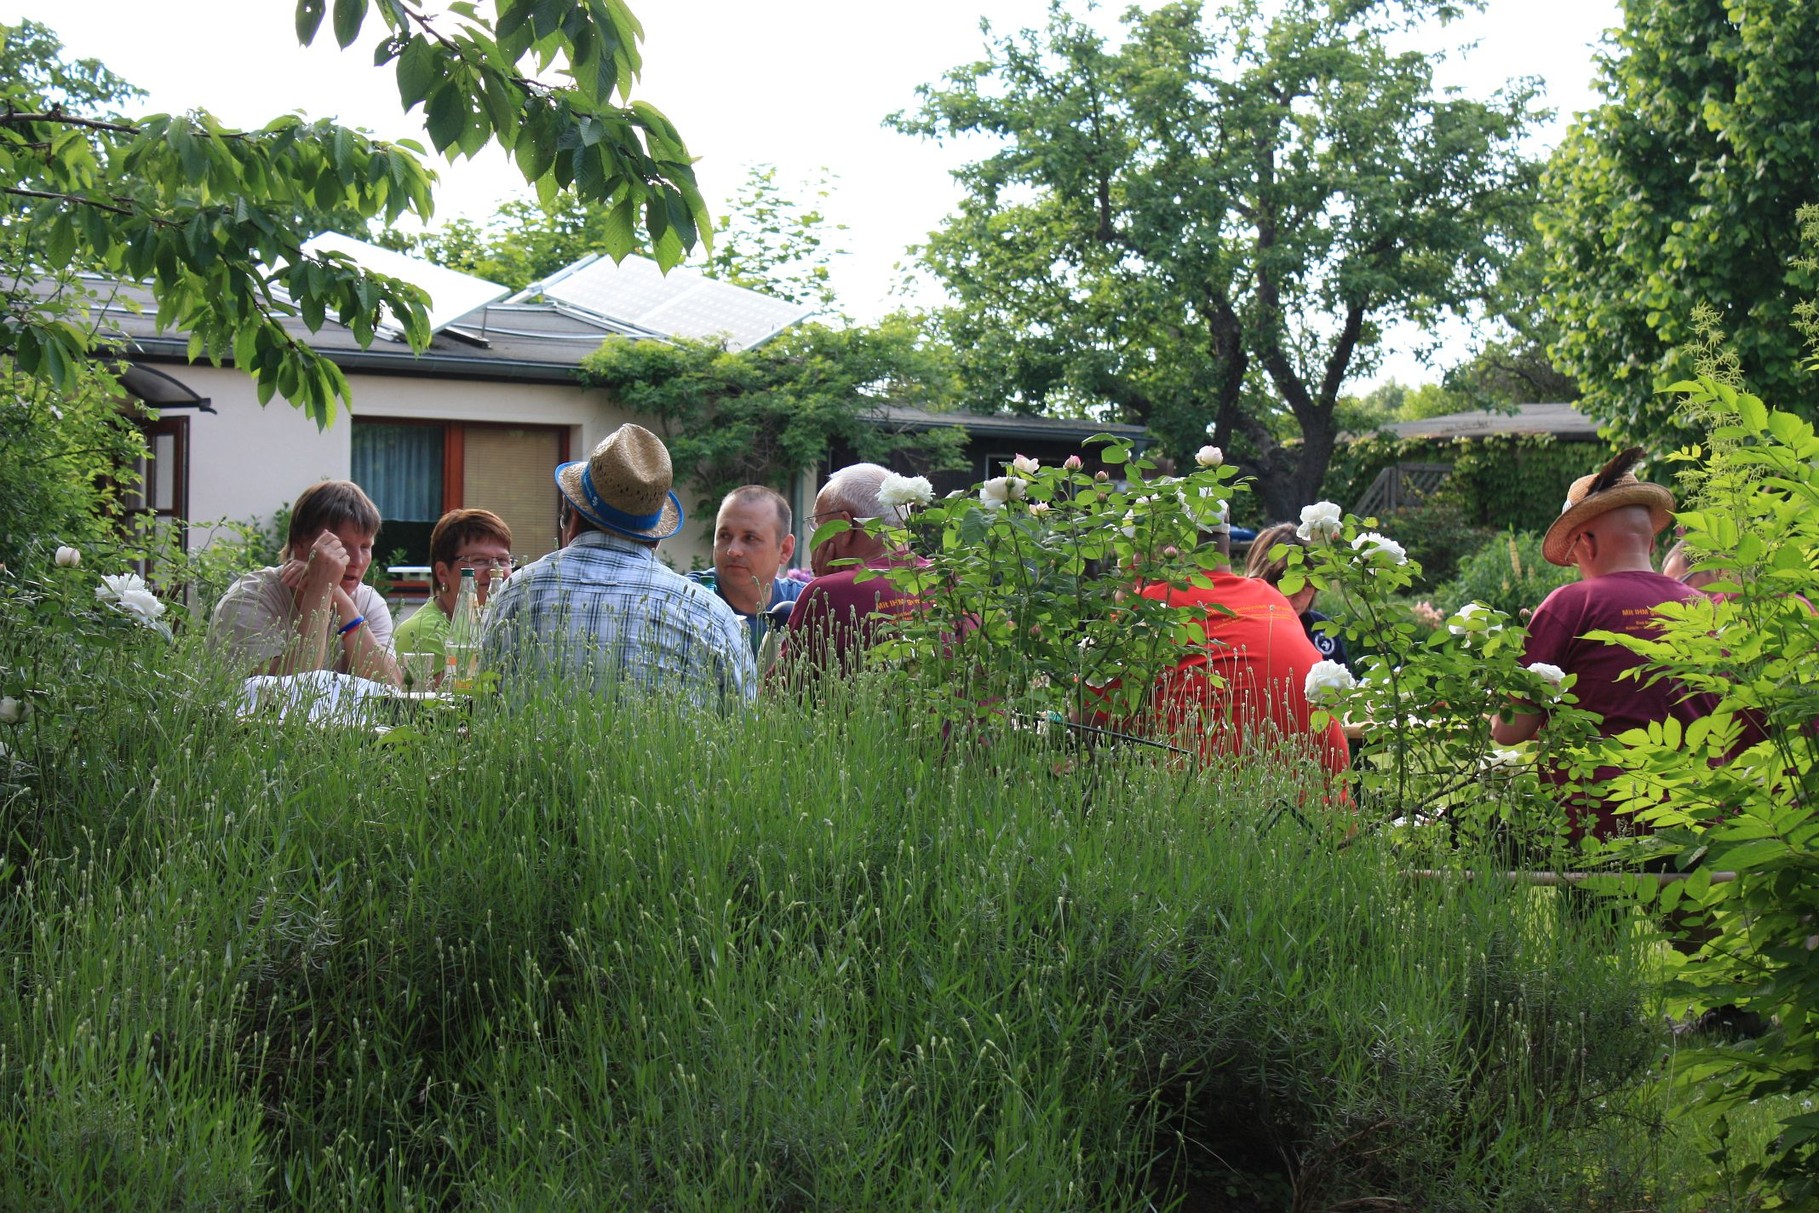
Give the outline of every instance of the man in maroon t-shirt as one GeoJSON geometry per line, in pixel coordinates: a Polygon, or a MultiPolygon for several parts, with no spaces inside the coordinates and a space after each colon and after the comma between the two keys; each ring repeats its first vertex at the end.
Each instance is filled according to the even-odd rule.
{"type": "Polygon", "coordinates": [[[883,516],[903,521],[903,507],[882,505],[878,491],[891,471],[874,463],[859,463],[834,472],[816,497],[811,531],[837,520],[850,524],[848,529],[812,548],[809,563],[816,576],[797,599],[788,621],[778,665],[789,671],[838,669],[842,674],[852,673],[865,649],[874,642],[880,623],[914,614],[926,608],[926,601],[897,587],[882,571],[903,565],[927,563],[905,551],[888,549],[883,540],[865,530],[865,524],[883,516]]]}
{"type": "MultiPolygon", "coordinates": [[[[1574,482],[1563,511],[1544,537],[1543,554],[1553,564],[1578,567],[1583,579],[1553,591],[1532,614],[1523,661],[1545,663],[1578,677],[1573,689],[1581,707],[1601,715],[1600,734],[1611,736],[1672,717],[1686,724],[1713,711],[1716,703],[1710,695],[1691,695],[1673,680],[1623,676],[1645,664],[1644,658],[1617,644],[1587,639],[1587,633],[1600,630],[1643,637],[1657,628],[1655,608],[1666,602],[1696,600],[1699,592],[1653,570],[1654,537],[1670,523],[1675,499],[1666,487],[1638,480],[1630,470],[1642,455],[1636,447],[1613,459],[1602,472],[1574,482]]],[[[1588,832],[1602,838],[1639,829],[1633,821],[1620,821],[1609,803],[1568,805],[1574,839],[1588,832]]],[[[1545,723],[1546,714],[1525,703],[1493,723],[1492,737],[1501,746],[1531,739],[1545,723]]],[[[1542,772],[1550,782],[1564,783],[1565,774],[1552,770],[1542,772]]],[[[1617,768],[1600,768],[1598,778],[1610,778],[1617,768]]]]}

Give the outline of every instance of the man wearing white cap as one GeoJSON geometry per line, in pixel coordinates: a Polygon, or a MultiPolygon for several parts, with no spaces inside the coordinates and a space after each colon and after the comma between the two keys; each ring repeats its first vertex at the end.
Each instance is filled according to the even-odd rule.
{"type": "Polygon", "coordinates": [[[621,682],[646,693],[669,693],[716,706],[752,699],[758,680],[742,622],[716,594],[667,568],[655,555],[658,541],[678,533],[684,521],[667,449],[655,433],[627,423],[603,440],[587,460],[562,464],[554,474],[561,496],[561,548],[519,572],[494,594],[483,637],[483,659],[507,681],[531,675],[577,680],[603,691],[621,682]]]}
{"type": "MultiPolygon", "coordinates": [[[[1574,481],[1562,512],[1543,537],[1543,556],[1555,565],[1579,567],[1582,579],[1553,591],[1531,615],[1524,663],[1544,663],[1578,677],[1572,689],[1581,707],[1601,715],[1600,733],[1607,737],[1674,717],[1685,724],[1709,713],[1716,704],[1709,695],[1690,695],[1677,682],[1624,676],[1644,665],[1643,657],[1620,645],[1587,637],[1593,630],[1648,637],[1656,630],[1655,608],[1664,603],[1699,599],[1699,592],[1653,570],[1654,537],[1671,523],[1675,500],[1666,487],[1638,480],[1631,469],[1642,459],[1642,448],[1630,448],[1611,460],[1601,472],[1574,481]]],[[[1620,823],[1610,805],[1568,804],[1573,838],[1590,833],[1602,838],[1637,828],[1631,823],[1620,823]]],[[[1532,738],[1546,722],[1545,713],[1526,703],[1494,720],[1491,734],[1499,745],[1510,745],[1532,738]]],[[[1564,772],[1549,770],[1543,776],[1558,784],[1566,779],[1564,772]]],[[[1615,775],[1615,767],[1599,770],[1599,780],[1615,775]]]]}

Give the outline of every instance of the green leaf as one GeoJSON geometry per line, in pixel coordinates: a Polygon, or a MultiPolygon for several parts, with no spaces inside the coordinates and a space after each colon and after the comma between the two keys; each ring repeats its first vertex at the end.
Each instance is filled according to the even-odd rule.
{"type": "Polygon", "coordinates": [[[318,31],[326,10],[324,0],[298,0],[295,15],[295,28],[300,44],[307,45],[312,43],[318,31]]]}
{"type": "Polygon", "coordinates": [[[458,85],[451,81],[446,81],[430,96],[426,110],[426,129],[436,150],[443,153],[459,138],[466,124],[467,114],[465,99],[458,85]]]}
{"type": "Polygon", "coordinates": [[[413,35],[399,58],[397,77],[401,103],[407,111],[425,100],[441,76],[441,65],[434,50],[426,38],[421,35],[413,35]]]}
{"type": "Polygon", "coordinates": [[[1768,422],[1768,411],[1762,401],[1751,395],[1743,394],[1736,401],[1742,423],[1751,434],[1759,434],[1766,430],[1768,422]]]}
{"type": "Polygon", "coordinates": [[[367,8],[367,0],[335,0],[333,20],[334,32],[338,45],[345,50],[358,38],[367,8]]]}

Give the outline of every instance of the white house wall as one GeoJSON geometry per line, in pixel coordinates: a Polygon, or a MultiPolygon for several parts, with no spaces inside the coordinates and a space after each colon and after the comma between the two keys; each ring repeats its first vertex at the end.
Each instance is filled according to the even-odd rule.
{"type": "MultiPolygon", "coordinates": [[[[304,413],[278,398],[262,408],[250,377],[234,369],[199,365],[164,369],[213,403],[215,414],[189,412],[189,518],[201,526],[192,533],[206,543],[206,523],[220,519],[265,521],[309,484],[324,478],[348,478],[351,467],[351,426],[347,413],[338,413],[330,427],[320,431],[304,413]]],[[[620,408],[599,391],[568,384],[488,382],[355,373],[348,376],[355,415],[430,420],[567,426],[571,456],[580,459],[618,425],[634,420],[660,431],[660,425],[620,408]]],[[[663,544],[659,552],[672,566],[684,570],[711,562],[711,546],[698,519],[690,516],[681,534],[663,544]]],[[[689,511],[697,495],[682,485],[677,493],[689,511]]]]}

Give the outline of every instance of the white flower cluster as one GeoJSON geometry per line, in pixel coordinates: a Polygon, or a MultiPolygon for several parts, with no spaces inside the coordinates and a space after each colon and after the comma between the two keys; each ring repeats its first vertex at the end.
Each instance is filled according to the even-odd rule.
{"type": "Polygon", "coordinates": [[[1323,660],[1316,663],[1309,671],[1305,679],[1304,692],[1310,702],[1323,702],[1335,694],[1353,690],[1359,683],[1344,664],[1328,660],[1323,660]]]}
{"type": "Polygon", "coordinates": [[[1407,564],[1407,557],[1404,548],[1394,540],[1375,532],[1368,532],[1355,537],[1351,546],[1368,562],[1381,555],[1387,557],[1389,563],[1396,565],[1407,564]]]}
{"type": "Polygon", "coordinates": [[[995,511],[1001,509],[1012,500],[1023,500],[1027,495],[1027,487],[1023,481],[1005,477],[998,477],[985,481],[980,488],[980,503],[988,510],[995,511]]]}
{"type": "Polygon", "coordinates": [[[1447,625],[1449,632],[1455,635],[1466,635],[1474,631],[1493,632],[1501,630],[1502,625],[1497,623],[1489,623],[1483,628],[1475,629],[1470,626],[1472,622],[1482,619],[1488,619],[1493,609],[1482,603],[1474,601],[1460,608],[1447,625]]]}
{"type": "Polygon", "coordinates": [[[1302,508],[1300,525],[1296,528],[1298,537],[1306,542],[1325,542],[1336,538],[1340,533],[1342,522],[1342,511],[1336,503],[1322,501],[1302,508]]]}
{"type": "Polygon", "coordinates": [[[885,507],[901,510],[913,505],[928,505],[933,499],[933,490],[931,482],[923,476],[907,477],[892,472],[883,479],[878,491],[879,503],[885,507]]]}
{"type": "Polygon", "coordinates": [[[153,594],[139,575],[131,573],[116,575],[104,575],[101,579],[102,584],[96,588],[96,596],[124,613],[136,616],[147,626],[153,626],[165,610],[164,604],[153,594]]]}

